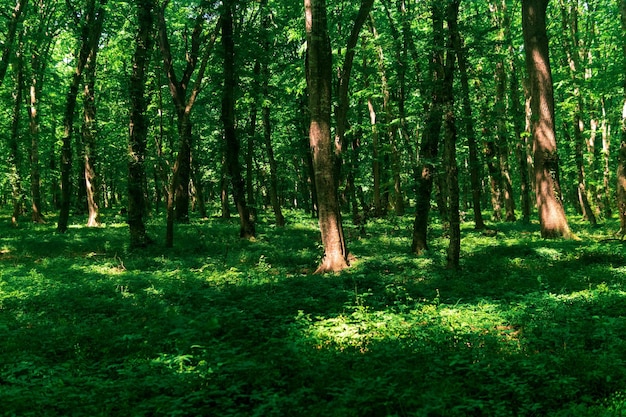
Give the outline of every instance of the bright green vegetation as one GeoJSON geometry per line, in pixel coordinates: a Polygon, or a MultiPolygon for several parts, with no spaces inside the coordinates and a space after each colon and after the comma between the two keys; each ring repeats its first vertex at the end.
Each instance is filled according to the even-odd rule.
{"type": "MultiPolygon", "coordinates": [[[[259,219],[259,238],[251,242],[236,238],[237,223],[214,219],[177,226],[181,244],[169,252],[156,244],[143,252],[127,252],[127,228],[117,219],[105,215],[106,228],[72,227],[67,235],[54,234],[54,225],[24,225],[17,230],[1,225],[0,256],[0,414],[26,416],[205,416],[423,416],[508,415],[603,416],[622,415],[626,410],[626,249],[621,241],[605,241],[618,226],[608,221],[602,229],[587,229],[573,222],[581,241],[548,241],[539,239],[536,225],[499,225],[499,234],[489,238],[465,225],[461,272],[444,270],[447,240],[440,224],[434,223],[431,252],[419,258],[409,254],[411,218],[379,220],[368,224],[366,236],[347,226],[351,250],[359,261],[340,275],[311,276],[320,253],[316,222],[289,212],[290,223],[282,230],[259,219]]],[[[164,229],[161,223],[147,225],[155,237],[164,229]]]]}

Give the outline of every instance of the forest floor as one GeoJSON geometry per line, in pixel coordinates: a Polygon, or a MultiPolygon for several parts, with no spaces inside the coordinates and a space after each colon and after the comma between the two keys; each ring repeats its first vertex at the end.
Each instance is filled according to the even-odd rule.
{"type": "MultiPolygon", "coordinates": [[[[8,216],[3,216],[0,231],[0,415],[5,416],[513,416],[618,416],[626,412],[626,243],[610,239],[619,226],[610,220],[596,229],[571,219],[580,241],[542,240],[536,224],[496,224],[497,235],[488,237],[464,224],[460,272],[444,269],[447,240],[439,222],[431,226],[432,248],[422,257],[410,255],[411,216],[369,221],[364,235],[345,221],[349,248],[358,259],[350,269],[335,275],[310,275],[322,255],[316,221],[292,212],[285,228],[275,228],[269,220],[259,219],[256,241],[239,240],[237,220],[207,219],[176,227],[175,248],[168,250],[158,243],[142,251],[128,251],[128,228],[118,216],[105,216],[106,226],[90,229],[74,224],[64,236],[55,233],[55,224],[9,226],[8,216]]],[[[148,225],[150,235],[161,241],[165,227],[156,220],[148,225]]]]}

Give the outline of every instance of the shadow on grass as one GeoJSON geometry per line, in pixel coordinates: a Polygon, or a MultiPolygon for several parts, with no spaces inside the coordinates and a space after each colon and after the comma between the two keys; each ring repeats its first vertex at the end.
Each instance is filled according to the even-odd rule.
{"type": "Polygon", "coordinates": [[[430,257],[415,258],[403,249],[405,239],[395,226],[382,234],[371,234],[352,245],[360,258],[355,267],[339,275],[307,275],[315,263],[319,237],[313,228],[270,229],[255,242],[240,241],[231,223],[207,223],[177,228],[181,246],[169,252],[156,245],[143,252],[125,252],[125,230],[77,230],[74,236],[47,236],[44,229],[2,241],[11,250],[0,256],[2,265],[0,293],[0,392],[3,399],[3,415],[216,415],[247,416],[322,415],[326,416],[437,415],[606,415],[622,406],[615,395],[626,388],[625,356],[626,296],[622,290],[624,257],[609,247],[569,243],[535,241],[525,236],[474,242],[460,273],[442,270],[438,258],[443,243],[434,243],[430,257]]]}

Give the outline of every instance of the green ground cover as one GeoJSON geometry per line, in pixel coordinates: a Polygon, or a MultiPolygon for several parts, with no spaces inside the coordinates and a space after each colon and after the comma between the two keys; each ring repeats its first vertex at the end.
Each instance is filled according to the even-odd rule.
{"type": "MultiPolygon", "coordinates": [[[[618,227],[611,221],[596,229],[573,223],[581,241],[549,241],[540,239],[537,225],[497,225],[498,233],[491,238],[464,226],[461,271],[444,270],[446,239],[440,224],[433,224],[433,248],[422,258],[409,254],[411,217],[371,221],[363,234],[347,225],[349,247],[358,260],[351,269],[337,275],[311,275],[321,254],[316,222],[289,212],[289,224],[283,230],[260,220],[258,240],[251,242],[237,239],[238,223],[212,219],[177,226],[176,247],[170,251],[157,244],[144,251],[127,251],[128,228],[111,214],[104,228],[91,229],[75,226],[65,236],[54,233],[54,224],[11,227],[3,220],[0,231],[0,416],[419,416],[619,416],[626,411],[626,246],[620,241],[605,241],[618,227]]],[[[159,238],[164,228],[161,223],[148,224],[151,235],[159,238]]]]}

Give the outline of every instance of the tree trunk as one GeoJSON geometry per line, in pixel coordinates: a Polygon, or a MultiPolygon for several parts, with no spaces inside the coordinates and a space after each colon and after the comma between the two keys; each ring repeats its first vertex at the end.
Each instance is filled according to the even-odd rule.
{"type": "Polygon", "coordinates": [[[307,82],[309,97],[309,105],[310,119],[309,136],[319,209],[319,222],[324,253],[324,258],[315,273],[333,272],[340,271],[349,265],[346,244],[342,225],[341,216],[334,173],[330,121],[331,121],[332,59],[330,41],[328,35],[325,0],[304,0],[307,44],[307,82]]]}
{"type": "Polygon", "coordinates": [[[346,145],[345,133],[348,129],[348,122],[349,100],[348,95],[350,78],[360,32],[373,6],[374,0],[361,0],[360,8],[356,16],[349,36],[346,45],[346,51],[343,65],[339,72],[338,86],[337,91],[337,105],[335,109],[336,126],[335,133],[335,178],[338,182],[341,171],[342,159],[341,154],[346,145]]]}
{"type": "Polygon", "coordinates": [[[416,202],[416,214],[413,228],[412,249],[414,253],[419,254],[428,249],[427,234],[432,190],[435,174],[435,164],[438,153],[440,135],[442,120],[442,104],[444,71],[443,64],[444,37],[443,24],[445,10],[443,5],[438,2],[432,2],[433,36],[433,47],[430,71],[432,85],[431,90],[431,102],[421,140],[420,149],[421,165],[419,169],[420,175],[417,183],[416,202]]]}
{"type": "Polygon", "coordinates": [[[104,7],[107,0],[100,0],[100,6],[96,7],[96,0],[89,0],[86,12],[82,21],[80,49],[76,68],[72,76],[72,80],[66,98],[66,104],[64,114],[64,131],[61,152],[61,195],[60,212],[57,227],[59,233],[67,232],[70,211],[72,182],[71,180],[73,155],[72,150],[72,143],[74,115],[79,87],[83,71],[90,57],[95,54],[102,31],[105,12],[104,7]]]}
{"type": "Polygon", "coordinates": [[[226,162],[228,173],[231,179],[233,196],[240,220],[240,237],[245,238],[255,237],[255,227],[250,215],[249,209],[246,203],[245,194],[245,184],[241,172],[241,166],[239,160],[239,151],[240,147],[235,128],[235,90],[236,86],[235,63],[235,48],[233,36],[233,26],[232,11],[233,5],[231,0],[224,1],[223,13],[221,17],[222,23],[222,42],[224,50],[224,88],[222,100],[222,121],[224,129],[225,149],[226,162]]]}
{"type": "MultiPolygon", "coordinates": [[[[622,236],[626,235],[626,74],[626,65],[625,63],[623,75],[623,88],[624,100],[622,112],[621,129],[621,143],[618,158],[617,181],[617,204],[620,221],[620,233],[622,236]]],[[[622,31],[626,34],[626,0],[622,0],[620,4],[620,11],[622,31]]],[[[626,63],[626,41],[622,40],[622,46],[624,62],[626,63]]]]}
{"type": "Polygon", "coordinates": [[[461,237],[460,230],[460,217],[458,171],[456,156],[456,149],[457,133],[453,89],[454,69],[456,57],[454,45],[458,43],[457,38],[459,37],[457,23],[460,0],[451,0],[447,8],[447,21],[449,33],[449,40],[447,49],[444,80],[444,128],[445,134],[444,153],[449,202],[449,244],[447,252],[447,269],[459,269],[461,237]]]}
{"type": "Polygon", "coordinates": [[[151,239],[147,236],[143,219],[145,208],[145,202],[143,186],[145,177],[145,159],[148,129],[148,120],[146,116],[147,103],[145,95],[146,73],[152,52],[153,38],[153,19],[152,10],[154,6],[153,0],[137,0],[137,18],[139,26],[137,34],[132,70],[129,86],[130,98],[129,151],[128,174],[128,220],[130,235],[130,248],[136,248],[143,247],[150,243],[151,239]]]}
{"type": "Polygon", "coordinates": [[[95,70],[97,48],[90,57],[86,68],[83,95],[83,103],[84,117],[82,129],[82,136],[84,167],[84,175],[88,214],[87,227],[91,227],[100,226],[100,218],[97,200],[98,188],[96,170],[95,172],[96,156],[96,133],[95,118],[96,114],[95,97],[95,70]]]}
{"type": "Polygon", "coordinates": [[[532,125],[537,203],[541,228],[541,235],[545,238],[554,238],[559,237],[572,238],[574,234],[570,230],[562,203],[559,179],[559,165],[554,123],[554,104],[552,78],[549,57],[548,39],[546,29],[546,11],[549,0],[522,0],[522,17],[525,55],[531,95],[532,125]]]}
{"type": "MultiPolygon", "coordinates": [[[[17,226],[19,218],[24,211],[23,202],[24,197],[23,195],[21,175],[20,171],[19,132],[23,95],[24,81],[23,58],[22,53],[18,51],[13,68],[15,75],[15,87],[13,113],[9,141],[9,156],[8,161],[10,174],[9,177],[12,190],[13,211],[11,220],[13,226],[17,226]]],[[[22,37],[20,32],[18,44],[20,50],[24,49],[21,40],[22,37]]]]}
{"type": "Polygon", "coordinates": [[[463,122],[465,126],[465,135],[467,136],[469,155],[470,186],[471,190],[475,229],[480,230],[485,227],[481,206],[481,163],[478,156],[477,142],[471,106],[469,83],[467,69],[467,59],[461,36],[456,36],[454,46],[458,62],[462,95],[463,117],[463,122]]]}
{"type": "Polygon", "coordinates": [[[28,0],[18,0],[8,24],[8,28],[6,36],[3,42],[2,56],[0,60],[0,86],[2,85],[5,77],[13,47],[19,24],[22,19],[22,15],[28,4],[28,0]]]}

